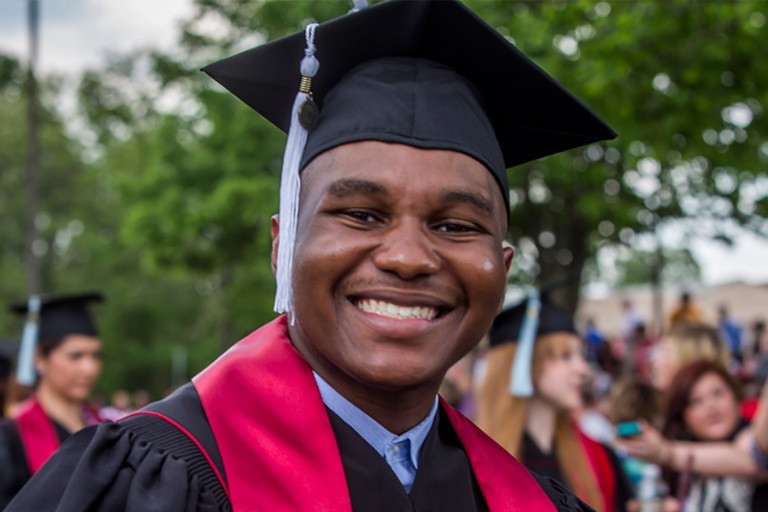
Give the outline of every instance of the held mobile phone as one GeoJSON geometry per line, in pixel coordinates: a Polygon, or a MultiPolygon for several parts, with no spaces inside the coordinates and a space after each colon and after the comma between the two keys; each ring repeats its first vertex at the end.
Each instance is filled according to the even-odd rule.
{"type": "Polygon", "coordinates": [[[639,422],[634,421],[632,422],[626,422],[616,425],[616,432],[617,436],[622,437],[629,437],[637,435],[641,433],[641,427],[639,422]]]}

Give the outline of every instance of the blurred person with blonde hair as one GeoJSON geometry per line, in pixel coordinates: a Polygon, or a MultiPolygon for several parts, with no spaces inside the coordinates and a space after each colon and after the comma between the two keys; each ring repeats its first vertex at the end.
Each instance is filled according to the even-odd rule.
{"type": "Polygon", "coordinates": [[[655,347],[651,360],[651,369],[653,384],[662,391],[668,387],[678,370],[689,363],[701,359],[716,361],[727,367],[730,357],[730,352],[715,328],[703,324],[685,323],[680,323],[672,326],[655,347]]]}
{"type": "Polygon", "coordinates": [[[617,458],[609,448],[588,438],[577,427],[570,414],[581,406],[581,386],[588,369],[582,350],[582,343],[574,327],[571,317],[551,303],[547,297],[534,292],[528,300],[498,315],[491,328],[486,377],[478,394],[478,425],[497,442],[535,473],[560,481],[598,512],[612,512],[625,510],[627,503],[632,497],[632,490],[617,458]]]}

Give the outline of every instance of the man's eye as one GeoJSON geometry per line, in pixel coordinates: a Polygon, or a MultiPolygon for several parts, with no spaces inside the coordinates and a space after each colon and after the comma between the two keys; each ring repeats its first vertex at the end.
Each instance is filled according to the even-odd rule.
{"type": "Polygon", "coordinates": [[[438,226],[437,230],[441,232],[452,233],[462,233],[476,231],[476,229],[470,226],[462,224],[452,223],[445,223],[438,226]]]}
{"type": "Polygon", "coordinates": [[[361,222],[368,223],[376,222],[378,219],[373,215],[369,213],[360,211],[351,211],[349,212],[344,212],[347,216],[353,219],[361,222]]]}

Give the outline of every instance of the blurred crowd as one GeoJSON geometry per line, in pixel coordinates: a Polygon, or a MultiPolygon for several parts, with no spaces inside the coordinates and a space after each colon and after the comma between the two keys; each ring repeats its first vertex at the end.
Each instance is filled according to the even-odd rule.
{"type": "MultiPolygon", "coordinates": [[[[531,309],[530,300],[499,314],[486,341],[450,369],[441,388],[441,395],[534,471],[564,482],[600,512],[646,510],[719,512],[768,510],[768,479],[764,470],[768,462],[768,345],[763,321],[746,330],[721,306],[716,326],[708,324],[690,294],[683,294],[661,337],[647,332],[646,321],[627,300],[623,302],[623,333],[609,339],[591,319],[578,331],[572,317],[543,298],[538,306],[536,327],[526,326],[531,309]],[[517,355],[529,349],[528,361],[520,367],[517,355]],[[521,381],[530,391],[518,392],[521,381]]],[[[99,339],[94,335],[58,336],[59,342],[48,347],[43,339],[35,359],[36,387],[22,387],[9,379],[19,347],[9,341],[0,343],[0,411],[12,418],[34,415],[33,404],[41,406],[57,429],[58,441],[51,446],[52,451],[70,434],[88,424],[107,420],[116,421],[151,402],[147,390],[115,390],[107,404],[102,397],[89,396],[101,370],[99,339]],[[67,423],[68,407],[74,407],[73,423],[67,423]]],[[[13,453],[14,436],[24,437],[16,424],[6,419],[0,429],[0,458],[6,466],[0,485],[17,492],[33,472],[28,453],[13,453]]]]}
{"type": "MultiPolygon", "coordinates": [[[[707,321],[691,295],[683,292],[674,311],[665,321],[665,330],[659,337],[647,331],[648,319],[643,318],[628,300],[623,300],[622,334],[612,338],[606,337],[592,319],[578,330],[584,362],[580,405],[564,407],[576,429],[615,454],[622,467],[611,480],[620,483],[626,476],[632,492],[615,510],[751,511],[768,510],[768,474],[765,470],[768,450],[768,348],[764,321],[757,321],[747,330],[729,314],[727,305],[720,306],[716,323],[707,321]]],[[[501,414],[498,394],[487,408],[501,417],[496,422],[483,419],[482,400],[478,418],[477,397],[488,393],[487,389],[507,387],[510,377],[500,385],[490,382],[498,349],[491,340],[490,348],[483,345],[450,371],[443,386],[446,397],[489,432],[501,445],[505,434],[496,435],[495,430],[506,431],[508,424],[531,416],[530,405],[540,395],[545,396],[546,375],[536,376],[537,358],[533,356],[535,390],[527,411],[516,410],[501,414]]],[[[551,463],[560,466],[563,481],[575,481],[563,461],[551,463]]],[[[600,493],[612,492],[600,480],[597,470],[600,493]]],[[[561,371],[559,379],[569,378],[565,371],[561,371]]],[[[501,371],[509,372],[509,360],[501,371]]],[[[614,495],[621,486],[613,483],[614,495]]],[[[518,451],[518,458],[527,455],[518,451]]]]}

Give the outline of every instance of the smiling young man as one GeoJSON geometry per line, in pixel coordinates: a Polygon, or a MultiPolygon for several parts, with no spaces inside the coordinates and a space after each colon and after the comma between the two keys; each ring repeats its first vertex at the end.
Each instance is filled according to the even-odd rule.
{"type": "Polygon", "coordinates": [[[415,426],[428,415],[446,370],[475,345],[502,303],[507,272],[513,255],[511,248],[501,248],[507,222],[503,195],[485,166],[465,154],[446,150],[426,150],[395,143],[365,141],[341,145],[320,155],[304,170],[294,267],[296,325],[288,327],[292,344],[320,377],[390,431],[399,434],[415,426]]]}
{"type": "Polygon", "coordinates": [[[507,168],[545,155],[616,136],[600,119],[461,3],[447,1],[384,2],[223,60],[203,70],[289,135],[282,176],[280,215],[272,218],[273,263],[278,285],[276,310],[287,313],[246,337],[174,395],[117,424],[109,424],[75,437],[37,476],[9,510],[215,510],[427,511],[585,510],[589,509],[556,482],[532,476],[516,460],[436,395],[445,372],[480,340],[501,306],[513,250],[502,247],[509,211],[507,168]]]}

